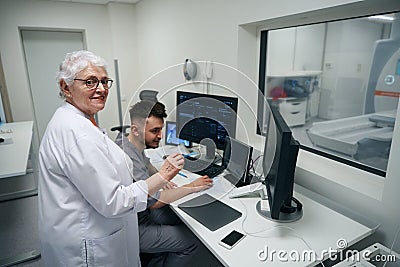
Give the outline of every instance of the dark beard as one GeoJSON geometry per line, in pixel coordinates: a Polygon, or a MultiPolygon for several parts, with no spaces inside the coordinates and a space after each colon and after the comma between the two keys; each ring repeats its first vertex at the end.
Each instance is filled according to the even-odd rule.
{"type": "Polygon", "coordinates": [[[158,145],[154,147],[152,146],[150,146],[146,144],[146,149],[155,149],[159,147],[158,145]]]}

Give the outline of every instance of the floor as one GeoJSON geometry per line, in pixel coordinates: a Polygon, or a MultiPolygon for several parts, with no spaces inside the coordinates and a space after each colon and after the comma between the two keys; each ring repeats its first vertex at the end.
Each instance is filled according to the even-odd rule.
{"type": "MultiPolygon", "coordinates": [[[[16,200],[0,202],[0,241],[0,266],[2,266],[4,259],[34,250],[39,250],[38,225],[38,219],[37,212],[38,208],[37,201],[37,196],[34,196],[16,200]]],[[[198,254],[190,265],[192,267],[196,267],[211,266],[216,267],[223,266],[203,245],[200,249],[198,254]]],[[[40,257],[34,260],[18,264],[13,266],[34,267],[38,267],[43,266],[40,257]]]]}
{"type": "MultiPolygon", "coordinates": [[[[0,222],[0,260],[14,256],[34,250],[39,250],[38,226],[37,213],[37,196],[34,196],[16,200],[0,202],[0,215],[1,213],[0,222]]],[[[26,263],[14,265],[17,266],[26,266],[33,267],[42,266],[40,258],[26,263]]]]}

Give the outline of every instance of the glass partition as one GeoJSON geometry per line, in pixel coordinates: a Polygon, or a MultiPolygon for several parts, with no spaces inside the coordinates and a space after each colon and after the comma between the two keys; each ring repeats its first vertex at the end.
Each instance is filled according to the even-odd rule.
{"type": "MultiPolygon", "coordinates": [[[[314,152],[385,177],[400,91],[400,13],[391,13],[386,15],[364,17],[285,28],[261,31],[260,75],[266,75],[260,86],[260,90],[276,105],[303,149],[314,152]]],[[[262,135],[264,129],[258,129],[262,135]]]]}

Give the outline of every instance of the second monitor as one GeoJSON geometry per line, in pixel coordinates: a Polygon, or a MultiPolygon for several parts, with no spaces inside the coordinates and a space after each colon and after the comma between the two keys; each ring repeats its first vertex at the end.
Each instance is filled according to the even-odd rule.
{"type": "Polygon", "coordinates": [[[233,184],[238,187],[250,184],[252,176],[250,174],[250,169],[252,161],[252,157],[253,147],[246,144],[236,139],[229,137],[227,137],[226,147],[224,153],[224,158],[223,163],[226,167],[229,172],[224,177],[233,184]]]}
{"type": "Polygon", "coordinates": [[[165,136],[165,144],[168,145],[178,145],[182,144],[186,147],[188,147],[188,148],[192,146],[191,142],[187,140],[180,139],[177,137],[176,128],[176,123],[171,121],[166,121],[165,136]]]}
{"type": "Polygon", "coordinates": [[[215,151],[212,151],[212,146],[209,144],[211,140],[217,149],[224,149],[226,136],[235,137],[236,131],[236,126],[238,102],[238,98],[225,96],[203,94],[190,92],[178,91],[177,94],[177,113],[176,117],[177,121],[177,131],[179,134],[179,138],[191,141],[197,143],[202,143],[206,144],[208,156],[214,155],[215,151]]]}

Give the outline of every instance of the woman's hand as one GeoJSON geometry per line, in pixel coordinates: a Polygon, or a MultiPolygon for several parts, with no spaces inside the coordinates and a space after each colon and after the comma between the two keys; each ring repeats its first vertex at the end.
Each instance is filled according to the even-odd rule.
{"type": "Polygon", "coordinates": [[[173,189],[177,187],[178,185],[176,183],[169,181],[163,188],[163,190],[173,189]]]}
{"type": "Polygon", "coordinates": [[[169,181],[174,178],[183,167],[184,163],[184,157],[179,153],[173,153],[167,157],[159,171],[159,173],[165,180],[169,181]]]}

